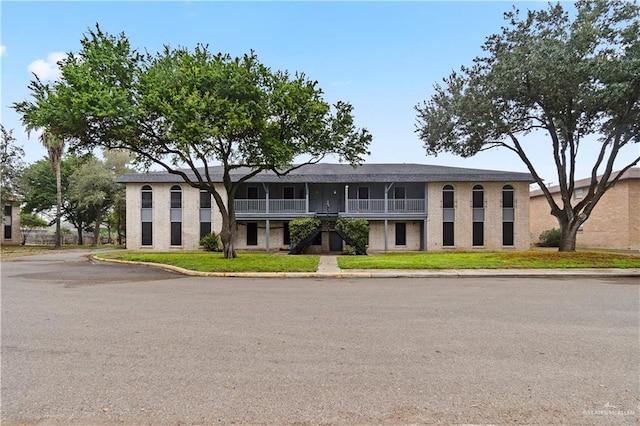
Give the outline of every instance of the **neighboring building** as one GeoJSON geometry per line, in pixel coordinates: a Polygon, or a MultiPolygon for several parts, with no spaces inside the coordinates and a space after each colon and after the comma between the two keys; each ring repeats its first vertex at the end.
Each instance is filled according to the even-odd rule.
{"type": "MultiPolygon", "coordinates": [[[[577,233],[577,247],[584,248],[596,248],[634,250],[640,250],[640,168],[630,168],[620,179],[617,183],[604,194],[593,210],[590,216],[577,233]]],[[[530,208],[531,224],[531,239],[533,243],[537,242],[540,234],[546,230],[559,227],[557,219],[550,214],[550,207],[541,190],[531,192],[530,208]]],[[[587,193],[590,182],[590,178],[575,181],[574,204],[587,193]]],[[[554,186],[549,189],[557,203],[561,204],[558,186],[554,186]]],[[[611,175],[613,179],[620,172],[616,172],[611,175]]]]}
{"type": "MultiPolygon", "coordinates": [[[[282,177],[270,172],[262,172],[239,187],[236,195],[235,208],[238,225],[236,249],[282,250],[290,248],[288,221],[298,217],[317,217],[328,222],[338,217],[365,218],[370,224],[369,251],[516,250],[529,250],[529,185],[533,180],[529,173],[481,170],[414,164],[365,164],[356,168],[340,164],[317,164],[302,167],[282,177]]],[[[132,249],[198,249],[200,237],[212,231],[220,231],[221,215],[209,194],[190,187],[177,176],[164,172],[124,175],[117,180],[126,184],[127,214],[127,248],[132,249]]],[[[343,242],[335,232],[328,231],[321,233],[310,252],[343,251],[343,242]]],[[[222,168],[214,168],[212,176],[213,182],[222,182],[222,168]]],[[[226,198],[223,186],[219,183],[217,190],[226,198]]]]}
{"type": "Polygon", "coordinates": [[[3,224],[1,245],[15,245],[20,244],[20,219],[19,215],[20,211],[19,201],[10,201],[3,204],[2,218],[3,224]]]}

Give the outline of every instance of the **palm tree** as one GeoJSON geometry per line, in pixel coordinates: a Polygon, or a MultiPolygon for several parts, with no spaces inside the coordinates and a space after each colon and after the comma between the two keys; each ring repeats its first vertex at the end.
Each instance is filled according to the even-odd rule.
{"type": "Polygon", "coordinates": [[[56,219],[55,217],[56,226],[55,249],[62,249],[61,232],[61,219],[62,197],[61,166],[62,157],[64,152],[64,140],[45,129],[41,134],[40,139],[45,148],[47,149],[49,160],[56,176],[56,219]]]}

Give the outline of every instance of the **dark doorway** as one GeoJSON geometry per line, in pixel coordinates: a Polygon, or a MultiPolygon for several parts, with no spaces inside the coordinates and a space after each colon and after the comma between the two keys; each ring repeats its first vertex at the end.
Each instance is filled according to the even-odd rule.
{"type": "Polygon", "coordinates": [[[246,238],[247,236],[246,242],[247,246],[256,246],[258,243],[258,228],[257,223],[253,223],[249,222],[251,223],[247,223],[247,233],[246,238]]]}
{"type": "Polygon", "coordinates": [[[341,237],[335,232],[330,232],[329,235],[329,250],[332,252],[341,252],[343,248],[343,242],[341,237]]]}

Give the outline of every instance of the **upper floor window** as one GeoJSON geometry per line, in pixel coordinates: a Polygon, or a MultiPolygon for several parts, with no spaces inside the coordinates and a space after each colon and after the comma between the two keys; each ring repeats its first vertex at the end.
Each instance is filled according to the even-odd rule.
{"type": "Polygon", "coordinates": [[[170,200],[171,204],[171,208],[182,208],[182,191],[180,186],[176,185],[175,185],[171,187],[170,200]]]}
{"type": "Polygon", "coordinates": [[[147,185],[144,185],[141,189],[141,197],[142,201],[141,206],[143,208],[152,208],[153,206],[153,194],[151,186],[147,185]]]}

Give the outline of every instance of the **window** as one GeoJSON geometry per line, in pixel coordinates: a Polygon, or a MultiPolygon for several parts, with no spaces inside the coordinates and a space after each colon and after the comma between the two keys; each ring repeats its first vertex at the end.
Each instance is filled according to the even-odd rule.
{"type": "Polygon", "coordinates": [[[294,199],[294,187],[284,187],[283,190],[283,199],[294,199]]]}
{"type": "Polygon", "coordinates": [[[3,221],[3,235],[4,239],[12,239],[12,204],[4,204],[3,221]]]}
{"type": "Polygon", "coordinates": [[[257,223],[253,222],[249,222],[251,223],[247,223],[247,229],[246,242],[247,246],[256,246],[258,243],[258,228],[257,223]]]}
{"type": "Polygon", "coordinates": [[[364,200],[368,200],[369,198],[369,187],[358,187],[358,199],[364,200]]]}
{"type": "Polygon", "coordinates": [[[200,239],[211,233],[211,206],[212,204],[211,199],[211,195],[208,191],[204,190],[200,190],[200,239]]]}
{"type": "Polygon", "coordinates": [[[398,246],[405,246],[406,244],[406,223],[402,222],[400,222],[395,224],[395,245],[398,246]]]}
{"type": "Polygon", "coordinates": [[[257,186],[250,186],[248,187],[247,188],[247,199],[258,199],[259,197],[259,190],[257,186]]]}
{"type": "Polygon", "coordinates": [[[398,200],[401,199],[405,199],[406,197],[406,191],[405,187],[397,186],[394,189],[394,199],[398,200]]]}
{"type": "Polygon", "coordinates": [[[510,185],[504,185],[502,191],[502,246],[514,246],[514,188],[510,185]]]}
{"type": "Polygon", "coordinates": [[[151,186],[145,184],[141,189],[141,244],[143,246],[149,246],[153,245],[153,213],[152,209],[153,205],[153,192],[151,186]]]}
{"type": "Polygon", "coordinates": [[[178,246],[182,245],[182,191],[180,186],[175,185],[171,187],[170,194],[170,202],[171,206],[170,213],[170,244],[173,246],[178,246]]]}
{"type": "Polygon", "coordinates": [[[475,185],[472,190],[472,207],[473,211],[472,226],[472,246],[484,246],[484,188],[480,185],[475,185]]]}
{"type": "Polygon", "coordinates": [[[454,187],[451,185],[445,185],[443,188],[442,198],[443,220],[443,238],[442,242],[443,246],[454,246],[454,224],[455,218],[454,195],[454,187]]]}
{"type": "Polygon", "coordinates": [[[583,189],[581,188],[576,188],[574,192],[574,197],[576,200],[584,198],[583,197],[583,189]]]}
{"type": "Polygon", "coordinates": [[[289,246],[291,244],[289,222],[287,221],[283,223],[283,245],[289,246]]]}

